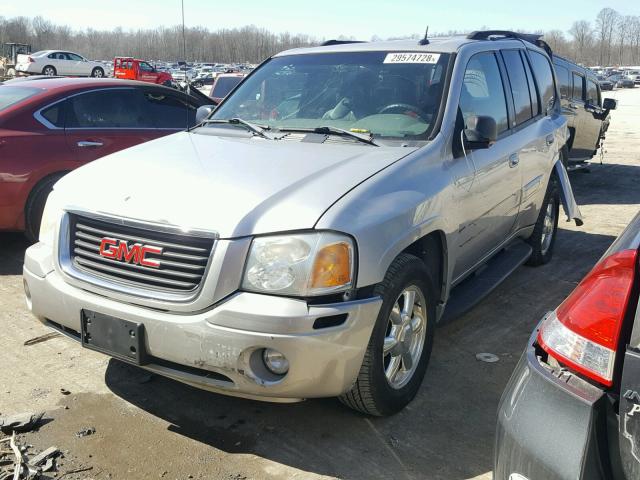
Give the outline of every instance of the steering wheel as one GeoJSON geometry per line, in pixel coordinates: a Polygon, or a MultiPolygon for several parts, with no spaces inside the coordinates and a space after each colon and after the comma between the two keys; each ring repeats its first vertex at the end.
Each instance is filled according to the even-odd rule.
{"type": "Polygon", "coordinates": [[[388,111],[398,109],[403,109],[404,111],[399,113],[407,114],[404,112],[408,111],[416,113],[421,120],[427,122],[427,118],[429,114],[428,114],[423,110],[416,106],[404,103],[396,103],[387,105],[379,110],[378,113],[379,114],[387,113],[388,111]]]}

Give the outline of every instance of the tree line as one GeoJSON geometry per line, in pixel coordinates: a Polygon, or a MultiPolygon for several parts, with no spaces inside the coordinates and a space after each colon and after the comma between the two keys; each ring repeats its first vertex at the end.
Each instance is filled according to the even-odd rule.
{"type": "MultiPolygon", "coordinates": [[[[62,49],[74,51],[92,59],[111,59],[117,55],[130,55],[150,60],[167,61],[249,62],[256,63],[282,50],[320,44],[323,40],[304,34],[276,33],[253,25],[214,30],[201,26],[184,28],[184,45],[182,26],[162,27],[151,29],[125,30],[120,27],[110,30],[96,30],[90,27],[83,30],[74,30],[66,25],[56,25],[40,16],[31,18],[22,16],[9,18],[0,16],[0,44],[7,42],[29,43],[33,46],[34,51],[44,49],[62,49]]],[[[556,53],[584,65],[614,66],[619,65],[640,65],[640,16],[622,14],[611,8],[603,8],[593,21],[576,20],[567,31],[553,30],[544,33],[544,38],[556,53]]],[[[420,38],[416,33],[403,38],[420,38]]],[[[379,40],[375,34],[371,39],[379,40]]]]}

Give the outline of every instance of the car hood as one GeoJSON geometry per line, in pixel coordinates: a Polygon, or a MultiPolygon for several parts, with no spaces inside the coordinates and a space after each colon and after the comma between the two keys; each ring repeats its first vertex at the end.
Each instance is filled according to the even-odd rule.
{"type": "Polygon", "coordinates": [[[327,209],[349,190],[394,162],[415,150],[407,147],[375,147],[357,143],[333,144],[306,143],[295,140],[269,140],[260,138],[232,137],[182,132],[130,148],[102,158],[74,171],[58,182],[55,190],[65,208],[182,227],[187,231],[193,229],[216,231],[222,239],[273,232],[312,228],[327,209]]]}

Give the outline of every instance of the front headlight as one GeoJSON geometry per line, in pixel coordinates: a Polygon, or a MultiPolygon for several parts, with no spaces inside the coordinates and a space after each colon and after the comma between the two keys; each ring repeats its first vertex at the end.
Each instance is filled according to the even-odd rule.
{"type": "Polygon", "coordinates": [[[48,197],[43,211],[39,234],[39,241],[48,245],[53,245],[54,241],[54,237],[63,212],[61,203],[59,197],[53,189],[48,197]]]}
{"type": "Polygon", "coordinates": [[[331,232],[318,232],[298,234],[258,237],[253,240],[247,261],[242,286],[243,290],[283,295],[312,296],[348,290],[352,285],[353,280],[354,250],[353,241],[347,236],[331,232]]]}

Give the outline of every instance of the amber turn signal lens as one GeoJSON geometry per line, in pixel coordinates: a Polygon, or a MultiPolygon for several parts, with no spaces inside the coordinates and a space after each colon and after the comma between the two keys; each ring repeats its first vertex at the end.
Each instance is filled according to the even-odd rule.
{"type": "Polygon", "coordinates": [[[351,252],[350,245],[345,242],[339,242],[324,247],[317,253],[311,274],[310,283],[309,287],[312,289],[321,289],[342,286],[351,282],[351,252]]]}

